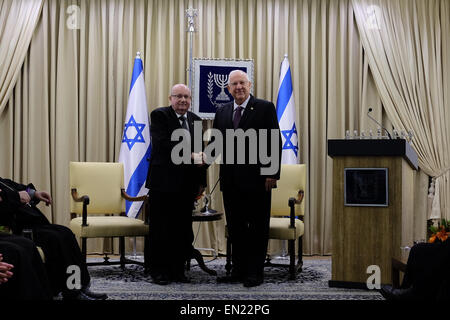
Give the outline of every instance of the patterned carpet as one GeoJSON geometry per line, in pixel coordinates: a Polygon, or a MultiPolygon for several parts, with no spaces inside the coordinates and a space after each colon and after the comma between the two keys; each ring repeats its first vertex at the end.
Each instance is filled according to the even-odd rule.
{"type": "MultiPolygon", "coordinates": [[[[185,273],[192,279],[190,284],[174,283],[164,286],[153,284],[150,276],[144,273],[143,267],[136,265],[127,265],[124,271],[118,266],[95,266],[89,267],[92,280],[92,290],[107,293],[110,300],[384,300],[377,291],[336,288],[330,288],[327,283],[331,278],[331,259],[321,260],[304,260],[303,270],[297,277],[296,281],[288,281],[287,276],[287,270],[283,268],[265,267],[265,282],[258,287],[246,288],[241,284],[216,284],[216,277],[208,274],[203,271],[193,262],[190,270],[185,273]]],[[[218,276],[225,275],[225,258],[219,258],[205,262],[209,269],[217,270],[218,276]]]]}

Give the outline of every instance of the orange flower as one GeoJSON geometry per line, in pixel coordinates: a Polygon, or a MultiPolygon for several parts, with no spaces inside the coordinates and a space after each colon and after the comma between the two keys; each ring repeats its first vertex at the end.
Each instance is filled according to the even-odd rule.
{"type": "Polygon", "coordinates": [[[447,240],[448,236],[448,235],[444,227],[445,226],[441,226],[440,231],[436,234],[437,238],[443,242],[447,240]]]}
{"type": "Polygon", "coordinates": [[[429,243],[440,242],[445,242],[450,236],[450,220],[448,220],[442,219],[442,220],[438,225],[437,227],[433,226],[431,226],[429,230],[433,233],[429,239],[429,243]]]}
{"type": "Polygon", "coordinates": [[[436,235],[434,235],[429,238],[429,243],[434,243],[436,239],[436,235]]]}

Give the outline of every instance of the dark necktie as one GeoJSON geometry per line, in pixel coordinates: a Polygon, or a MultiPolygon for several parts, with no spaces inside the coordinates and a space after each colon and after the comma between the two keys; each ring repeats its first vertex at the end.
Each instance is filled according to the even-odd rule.
{"type": "Polygon", "coordinates": [[[186,120],[187,120],[186,117],[182,116],[181,115],[178,119],[182,122],[181,127],[189,131],[189,128],[188,128],[186,120]]]}
{"type": "Polygon", "coordinates": [[[239,123],[241,119],[242,109],[244,109],[240,106],[238,106],[235,111],[234,118],[233,116],[233,121],[234,129],[237,129],[239,125],[239,123]]]}

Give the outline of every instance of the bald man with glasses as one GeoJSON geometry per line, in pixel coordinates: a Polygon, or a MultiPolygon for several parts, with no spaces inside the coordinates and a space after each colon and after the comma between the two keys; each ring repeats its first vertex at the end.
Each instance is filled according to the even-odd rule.
{"type": "Polygon", "coordinates": [[[199,121],[201,129],[201,118],[189,111],[191,100],[191,91],[185,84],[177,84],[172,87],[169,97],[170,106],[157,108],[151,114],[151,138],[152,148],[146,186],[149,190],[149,241],[145,247],[146,260],[148,264],[146,267],[156,284],[164,285],[173,282],[190,282],[189,278],[185,276],[184,271],[186,262],[192,255],[193,246],[192,213],[194,202],[197,195],[203,193],[206,183],[206,167],[194,164],[193,157],[203,150],[194,150],[194,122],[199,121]],[[175,130],[186,130],[184,136],[190,139],[191,151],[188,156],[189,162],[178,164],[172,157],[172,150],[181,141],[172,141],[171,137],[175,130]]]}

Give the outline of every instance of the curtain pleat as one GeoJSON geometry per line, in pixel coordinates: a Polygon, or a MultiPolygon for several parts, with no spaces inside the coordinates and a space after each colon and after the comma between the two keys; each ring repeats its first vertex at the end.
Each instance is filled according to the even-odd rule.
{"type": "Polygon", "coordinates": [[[421,169],[436,180],[435,196],[429,217],[437,219],[442,218],[450,219],[450,139],[449,122],[450,114],[448,110],[450,81],[448,77],[450,70],[450,56],[448,34],[450,30],[449,22],[450,10],[449,2],[445,0],[415,1],[400,0],[396,1],[379,0],[373,1],[353,0],[355,15],[364,48],[367,54],[370,66],[384,106],[388,115],[397,131],[413,130],[414,134],[412,144],[418,154],[421,169]]]}
{"type": "Polygon", "coordinates": [[[0,3],[0,116],[9,98],[16,82],[29,47],[30,41],[37,22],[40,16],[43,0],[25,0],[21,1],[5,0],[1,0],[0,3]]]}

